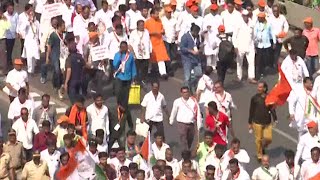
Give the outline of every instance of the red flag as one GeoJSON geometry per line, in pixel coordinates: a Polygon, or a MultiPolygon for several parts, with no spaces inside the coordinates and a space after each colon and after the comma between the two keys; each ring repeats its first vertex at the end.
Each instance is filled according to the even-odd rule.
{"type": "Polygon", "coordinates": [[[151,146],[150,141],[150,131],[147,137],[146,137],[141,148],[141,155],[148,163],[149,159],[149,156],[151,152],[150,149],[150,144],[151,146]]]}
{"type": "Polygon", "coordinates": [[[269,105],[276,105],[280,106],[284,104],[286,101],[292,89],[283,72],[280,67],[280,65],[278,65],[279,76],[280,78],[278,82],[269,93],[266,98],[265,100],[265,104],[268,106],[269,105]]]}

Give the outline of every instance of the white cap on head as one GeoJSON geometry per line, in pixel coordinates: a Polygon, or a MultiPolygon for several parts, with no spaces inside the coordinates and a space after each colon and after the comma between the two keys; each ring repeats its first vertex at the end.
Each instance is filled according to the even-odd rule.
{"type": "Polygon", "coordinates": [[[136,0],[130,0],[129,3],[130,4],[135,4],[136,2],[136,0]]]}
{"type": "Polygon", "coordinates": [[[242,15],[249,15],[249,12],[245,9],[243,10],[242,11],[242,15]]]}

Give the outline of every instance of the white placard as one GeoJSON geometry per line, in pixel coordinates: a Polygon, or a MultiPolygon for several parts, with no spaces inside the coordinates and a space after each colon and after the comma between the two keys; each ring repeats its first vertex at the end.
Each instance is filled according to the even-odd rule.
{"type": "Polygon", "coordinates": [[[108,56],[107,50],[108,50],[107,46],[101,45],[102,46],[97,46],[90,49],[90,53],[92,57],[92,61],[95,61],[107,59],[108,58],[107,54],[108,56]]]}
{"type": "Polygon", "coordinates": [[[62,15],[62,10],[63,4],[61,3],[55,3],[51,4],[47,4],[43,6],[43,10],[42,17],[43,15],[45,19],[52,19],[50,18],[62,15]]]}

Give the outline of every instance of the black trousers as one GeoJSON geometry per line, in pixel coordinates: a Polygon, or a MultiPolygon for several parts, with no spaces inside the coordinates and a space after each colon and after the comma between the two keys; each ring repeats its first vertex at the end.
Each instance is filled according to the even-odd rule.
{"type": "Polygon", "coordinates": [[[32,160],[33,152],[33,150],[31,149],[26,149],[24,148],[25,153],[26,157],[26,161],[28,162],[32,160]]]}
{"type": "Polygon", "coordinates": [[[163,137],[165,137],[164,130],[164,128],[163,121],[159,122],[150,121],[146,123],[150,124],[149,125],[149,127],[150,135],[154,126],[157,130],[156,132],[160,133],[163,137]]]}
{"type": "Polygon", "coordinates": [[[222,82],[223,83],[224,83],[225,77],[227,70],[230,66],[230,62],[224,61],[218,61],[217,64],[217,70],[218,80],[222,82]]]}
{"type": "Polygon", "coordinates": [[[138,82],[145,81],[148,74],[149,59],[136,59],[135,64],[136,62],[137,72],[137,78],[138,82]]]}
{"type": "Polygon", "coordinates": [[[7,57],[7,66],[10,66],[8,67],[12,66],[12,54],[15,42],[15,39],[6,39],[6,43],[7,57]]]}
{"type": "Polygon", "coordinates": [[[25,39],[20,39],[21,47],[21,54],[19,55],[22,55],[22,51],[23,53],[25,39]]]}
{"type": "Polygon", "coordinates": [[[272,48],[271,47],[267,48],[256,48],[256,57],[255,61],[256,73],[256,79],[260,79],[260,78],[264,73],[265,67],[273,65],[274,59],[274,57],[270,55],[272,55],[272,48]]]}
{"type": "Polygon", "coordinates": [[[117,78],[115,80],[115,91],[117,99],[117,104],[123,107],[125,110],[124,114],[126,115],[126,119],[129,127],[131,129],[133,129],[133,124],[131,115],[130,110],[128,105],[129,93],[131,85],[131,81],[123,81],[117,78]]]}

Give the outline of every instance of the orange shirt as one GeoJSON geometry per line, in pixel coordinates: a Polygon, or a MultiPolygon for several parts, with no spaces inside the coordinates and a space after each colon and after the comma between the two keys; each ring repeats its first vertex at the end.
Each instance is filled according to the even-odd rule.
{"type": "Polygon", "coordinates": [[[306,55],[309,56],[318,56],[318,43],[320,40],[320,29],[318,28],[313,27],[313,28],[309,30],[305,29],[303,31],[303,35],[304,35],[308,38],[309,42],[306,52],[306,55]]]}
{"type": "Polygon", "coordinates": [[[162,34],[164,31],[162,23],[160,19],[157,20],[153,18],[149,18],[145,23],[145,28],[148,30],[149,34],[155,33],[159,33],[155,35],[150,35],[150,37],[152,45],[152,50],[151,59],[153,62],[168,61],[169,59],[169,57],[166,50],[164,42],[162,38],[162,34]]]}

